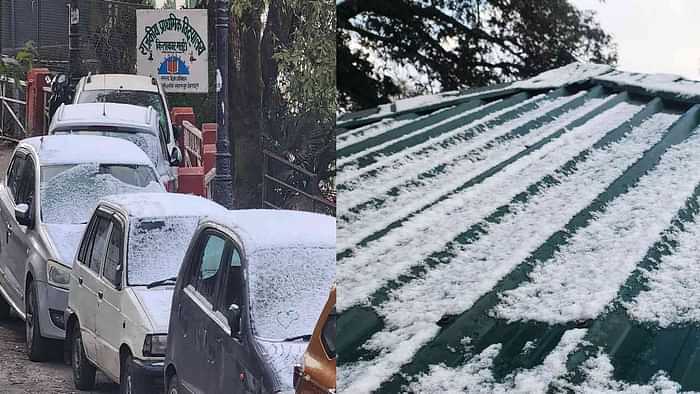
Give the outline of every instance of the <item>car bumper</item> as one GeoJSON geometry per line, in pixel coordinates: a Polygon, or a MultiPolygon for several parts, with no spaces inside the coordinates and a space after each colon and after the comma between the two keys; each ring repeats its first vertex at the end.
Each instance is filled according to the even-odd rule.
{"type": "Polygon", "coordinates": [[[55,287],[45,282],[36,281],[37,289],[39,309],[41,335],[47,338],[65,340],[65,327],[64,312],[67,307],[69,290],[55,287]]]}

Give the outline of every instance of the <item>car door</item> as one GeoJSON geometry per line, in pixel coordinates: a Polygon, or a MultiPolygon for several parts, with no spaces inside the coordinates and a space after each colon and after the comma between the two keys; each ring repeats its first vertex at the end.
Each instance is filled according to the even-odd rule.
{"type": "MultiPolygon", "coordinates": [[[[17,190],[14,199],[14,204],[7,220],[7,230],[6,239],[9,233],[9,239],[7,247],[7,254],[9,266],[9,272],[6,272],[8,281],[18,296],[18,299],[23,299],[27,259],[28,259],[30,243],[28,233],[33,230],[27,226],[19,224],[14,215],[14,206],[21,204],[28,204],[30,212],[35,210],[36,180],[36,168],[35,163],[31,156],[27,153],[18,179],[17,190]]],[[[18,304],[23,306],[23,302],[18,304]]]]}
{"type": "Polygon", "coordinates": [[[98,291],[98,313],[96,325],[97,337],[97,363],[117,377],[120,372],[119,352],[121,328],[124,321],[121,311],[121,282],[124,257],[124,232],[125,226],[124,222],[120,217],[113,215],[111,219],[111,233],[108,244],[105,260],[98,291]]]}
{"type": "Polygon", "coordinates": [[[18,194],[21,183],[21,177],[24,166],[26,162],[26,152],[17,149],[11,161],[5,180],[3,191],[0,195],[0,218],[2,221],[2,228],[0,240],[0,271],[0,283],[12,303],[17,307],[25,305],[21,300],[22,293],[19,291],[19,286],[13,274],[13,266],[19,263],[13,256],[17,251],[17,247],[13,233],[14,213],[15,199],[18,194]]]}
{"type": "Polygon", "coordinates": [[[79,317],[84,346],[88,358],[93,361],[97,361],[97,339],[96,335],[97,329],[96,324],[98,313],[98,292],[102,291],[99,277],[106,253],[111,227],[111,221],[103,212],[97,211],[88,229],[87,242],[79,250],[77,277],[78,286],[74,288],[78,293],[75,297],[75,306],[79,317]]]}
{"type": "Polygon", "coordinates": [[[191,393],[212,393],[216,386],[217,360],[211,356],[211,348],[218,344],[211,342],[210,331],[214,313],[213,306],[216,299],[217,283],[225,252],[226,242],[221,234],[209,231],[204,231],[197,242],[198,248],[190,265],[180,303],[177,307],[182,336],[177,339],[181,341],[181,345],[177,351],[179,357],[176,362],[181,382],[191,393]]]}
{"type": "Polygon", "coordinates": [[[210,343],[216,345],[211,347],[212,353],[211,357],[217,359],[213,365],[216,369],[215,375],[216,381],[216,389],[212,392],[223,393],[234,392],[238,393],[251,392],[257,392],[257,387],[260,382],[257,376],[250,368],[251,364],[248,353],[242,343],[240,330],[231,334],[229,322],[231,313],[230,309],[231,305],[236,305],[240,311],[244,311],[244,284],[242,272],[242,259],[241,248],[231,240],[227,240],[225,263],[222,269],[224,274],[220,276],[219,292],[214,315],[209,333],[211,337],[210,343]]]}

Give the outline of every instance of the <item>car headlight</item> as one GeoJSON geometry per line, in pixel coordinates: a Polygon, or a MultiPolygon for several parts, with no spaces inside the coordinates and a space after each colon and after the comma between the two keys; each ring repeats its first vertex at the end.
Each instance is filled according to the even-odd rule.
{"type": "Polygon", "coordinates": [[[52,260],[48,260],[47,265],[47,273],[48,283],[54,286],[66,289],[68,289],[70,283],[70,279],[71,269],[63,265],[56,261],[52,260]]]}
{"type": "Polygon", "coordinates": [[[166,352],[167,344],[167,334],[150,334],[146,336],[143,348],[143,353],[144,357],[164,357],[166,352]]]}

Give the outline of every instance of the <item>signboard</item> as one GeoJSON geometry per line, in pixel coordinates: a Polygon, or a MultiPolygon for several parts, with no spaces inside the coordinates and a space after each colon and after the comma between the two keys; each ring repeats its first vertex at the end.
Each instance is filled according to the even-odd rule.
{"type": "Polygon", "coordinates": [[[137,73],[158,78],[165,91],[171,93],[206,93],[208,89],[208,35],[207,10],[186,10],[164,9],[162,10],[137,10],[137,73]]]}

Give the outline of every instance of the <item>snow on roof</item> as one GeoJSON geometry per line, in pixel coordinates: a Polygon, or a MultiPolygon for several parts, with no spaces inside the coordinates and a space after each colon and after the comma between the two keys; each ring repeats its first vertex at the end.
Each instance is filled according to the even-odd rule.
{"type": "Polygon", "coordinates": [[[111,103],[83,103],[79,104],[65,105],[60,107],[51,126],[51,131],[68,127],[84,126],[118,126],[142,129],[149,132],[153,132],[157,129],[153,126],[157,123],[158,117],[157,112],[152,108],[127,104],[111,103]]]}
{"type": "Polygon", "coordinates": [[[90,76],[90,82],[83,85],[83,90],[116,90],[118,89],[139,91],[158,92],[158,87],[152,83],[151,77],[131,74],[98,74],[90,76]]]}
{"type": "Polygon", "coordinates": [[[338,384],[346,392],[468,392],[482,389],[491,392],[543,392],[593,387],[634,392],[661,387],[700,391],[700,380],[691,379],[699,353],[685,338],[696,338],[700,324],[700,280],[696,280],[700,206],[700,108],[693,91],[695,83],[671,76],[622,73],[605,66],[571,65],[513,85],[495,95],[418,107],[361,122],[347,122],[338,137],[338,185],[337,262],[338,304],[347,337],[341,345],[338,384]]]}
{"type": "Polygon", "coordinates": [[[199,196],[175,193],[133,193],[108,196],[103,199],[103,201],[119,206],[127,212],[130,217],[139,218],[153,218],[174,216],[183,217],[203,217],[209,215],[218,215],[226,209],[218,204],[212,201],[199,196]]]}
{"type": "Polygon", "coordinates": [[[76,135],[48,135],[50,136],[34,137],[25,139],[20,142],[20,146],[25,145],[30,146],[37,152],[41,165],[73,164],[84,163],[127,164],[153,165],[151,161],[141,149],[131,142],[121,139],[98,136],[76,135]]]}
{"type": "Polygon", "coordinates": [[[242,239],[246,253],[253,253],[257,250],[276,248],[301,247],[335,248],[336,240],[335,231],[336,225],[335,218],[320,214],[296,211],[282,210],[251,209],[249,210],[233,210],[209,216],[209,218],[234,230],[242,239]]]}

